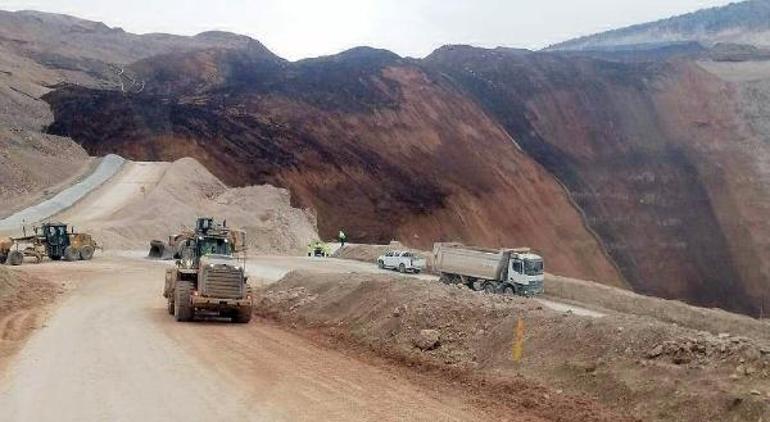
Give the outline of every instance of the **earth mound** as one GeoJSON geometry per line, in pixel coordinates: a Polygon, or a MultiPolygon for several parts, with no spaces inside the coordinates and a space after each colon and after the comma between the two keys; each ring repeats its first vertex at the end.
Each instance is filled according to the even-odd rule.
{"type": "Polygon", "coordinates": [[[507,403],[531,406],[547,419],[564,414],[570,395],[596,397],[601,404],[584,403],[564,420],[602,420],[601,405],[641,420],[756,420],[770,416],[767,404],[770,399],[770,349],[765,341],[723,333],[717,335],[668,323],[649,317],[614,313],[600,319],[550,311],[535,300],[474,293],[467,289],[409,277],[372,274],[314,274],[295,272],[259,293],[257,313],[285,324],[317,330],[348,346],[352,345],[411,367],[485,380],[486,385],[494,385],[499,399],[507,403]],[[521,331],[522,349],[520,362],[515,362],[517,329],[521,331]],[[539,385],[551,385],[554,391],[542,389],[539,385]]]}
{"type": "Polygon", "coordinates": [[[318,237],[315,216],[311,211],[292,207],[289,191],[267,185],[230,189],[193,158],[184,158],[168,165],[157,185],[139,200],[129,204],[102,221],[86,224],[86,228],[93,231],[106,248],[117,249],[145,249],[151,239],[165,240],[184,226],[191,227],[199,216],[211,216],[221,221],[226,219],[228,226],[246,231],[249,253],[268,254],[304,254],[308,243],[318,237]]]}

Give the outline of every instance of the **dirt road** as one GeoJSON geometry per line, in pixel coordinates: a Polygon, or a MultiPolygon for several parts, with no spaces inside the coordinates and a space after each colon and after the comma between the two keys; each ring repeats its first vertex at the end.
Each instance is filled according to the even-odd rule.
{"type": "Polygon", "coordinates": [[[4,421],[65,421],[108,420],[112,421],[225,420],[472,420],[480,414],[461,397],[425,391],[385,369],[375,367],[318,346],[294,334],[257,322],[245,326],[219,322],[177,323],[165,312],[165,303],[160,294],[164,264],[138,259],[102,257],[89,263],[28,265],[23,270],[56,281],[69,281],[78,286],[39,332],[34,335],[0,378],[0,418],[4,421]]]}

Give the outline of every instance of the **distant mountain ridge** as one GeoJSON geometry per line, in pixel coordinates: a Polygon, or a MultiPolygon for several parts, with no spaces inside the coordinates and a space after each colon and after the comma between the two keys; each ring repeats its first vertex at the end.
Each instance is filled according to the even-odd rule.
{"type": "Polygon", "coordinates": [[[546,49],[551,51],[560,50],[609,50],[631,46],[658,45],[698,42],[706,46],[712,46],[719,43],[748,44],[758,46],[770,46],[770,0],[751,0],[720,7],[715,7],[657,21],[636,25],[578,38],[554,45],[546,49]]]}

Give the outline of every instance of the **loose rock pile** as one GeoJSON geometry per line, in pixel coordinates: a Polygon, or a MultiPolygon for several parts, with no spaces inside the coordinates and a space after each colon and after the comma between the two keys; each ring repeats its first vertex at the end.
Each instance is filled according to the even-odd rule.
{"type": "Polygon", "coordinates": [[[751,339],[740,336],[733,336],[728,333],[722,333],[716,336],[706,332],[700,332],[695,336],[684,337],[664,341],[655,345],[646,352],[647,359],[669,359],[676,364],[687,364],[692,363],[707,364],[726,361],[739,363],[736,372],[740,375],[748,376],[761,375],[767,377],[770,366],[770,347],[759,345],[751,339]]]}

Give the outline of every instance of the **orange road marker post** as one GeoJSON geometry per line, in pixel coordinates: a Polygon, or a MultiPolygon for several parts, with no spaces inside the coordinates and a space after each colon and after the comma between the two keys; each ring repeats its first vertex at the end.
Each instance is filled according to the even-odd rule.
{"type": "Polygon", "coordinates": [[[514,336],[514,341],[512,347],[512,360],[517,364],[519,364],[521,360],[523,352],[524,335],[525,327],[524,320],[520,317],[519,317],[516,324],[514,336]]]}

